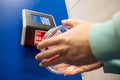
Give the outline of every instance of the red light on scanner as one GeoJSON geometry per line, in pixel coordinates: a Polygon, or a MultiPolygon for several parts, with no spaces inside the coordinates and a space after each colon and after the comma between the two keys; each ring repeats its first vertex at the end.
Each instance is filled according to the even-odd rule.
{"type": "Polygon", "coordinates": [[[41,42],[43,35],[44,37],[45,32],[40,30],[36,30],[35,32],[35,36],[34,43],[35,45],[39,43],[40,42],[41,42]]]}

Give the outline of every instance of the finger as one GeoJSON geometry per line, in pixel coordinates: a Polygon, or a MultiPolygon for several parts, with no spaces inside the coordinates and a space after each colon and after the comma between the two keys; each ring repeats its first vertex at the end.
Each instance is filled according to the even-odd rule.
{"type": "Polygon", "coordinates": [[[56,45],[62,42],[63,40],[59,35],[54,37],[41,41],[43,42],[38,43],[37,48],[40,49],[46,48],[50,46],[56,45]]]}
{"type": "Polygon", "coordinates": [[[54,66],[54,69],[58,71],[60,75],[61,74],[64,74],[66,70],[70,65],[63,63],[59,64],[58,64],[54,66]]]}
{"type": "Polygon", "coordinates": [[[104,64],[102,62],[98,62],[93,64],[88,65],[78,66],[78,69],[81,69],[81,71],[78,70],[80,74],[81,73],[91,71],[99,68],[104,64]]]}
{"type": "Polygon", "coordinates": [[[75,68],[71,70],[67,70],[65,74],[63,75],[68,76],[69,76],[81,73],[82,71],[83,73],[83,69],[79,67],[75,67],[75,68]]]}
{"type": "Polygon", "coordinates": [[[89,69],[85,71],[89,71],[97,69],[103,66],[103,62],[99,61],[101,62],[97,62],[93,64],[88,65],[88,67],[89,69]]]}
{"type": "Polygon", "coordinates": [[[72,71],[70,70],[69,72],[69,70],[63,75],[68,76],[69,76],[81,73],[86,72],[100,68],[102,65],[103,67],[103,63],[102,62],[98,62],[93,64],[88,65],[78,66],[74,69],[72,71]]]}
{"type": "Polygon", "coordinates": [[[76,66],[76,68],[71,71],[68,70],[64,75],[69,76],[73,75],[78,74],[89,71],[89,67],[87,66],[76,66]]]}
{"type": "Polygon", "coordinates": [[[45,60],[41,61],[40,66],[45,67],[55,65],[61,63],[63,63],[65,60],[64,56],[60,56],[60,57],[54,59],[49,61],[50,60],[45,60]]]}
{"type": "Polygon", "coordinates": [[[91,71],[99,68],[103,66],[103,63],[101,62],[95,62],[97,63],[86,65],[81,66],[77,67],[82,69],[81,73],[91,71]]]}
{"type": "Polygon", "coordinates": [[[56,55],[61,55],[65,53],[66,51],[65,52],[66,48],[65,46],[58,46],[60,45],[56,46],[55,48],[52,48],[37,54],[35,57],[36,61],[37,60],[47,59],[56,55]]]}
{"type": "Polygon", "coordinates": [[[67,26],[74,27],[79,24],[81,23],[81,21],[76,19],[68,19],[66,20],[62,20],[62,24],[67,26]]]}
{"type": "Polygon", "coordinates": [[[61,63],[62,64],[55,65],[54,69],[55,68],[56,69],[61,69],[62,68],[67,69],[70,65],[69,64],[61,63]]]}

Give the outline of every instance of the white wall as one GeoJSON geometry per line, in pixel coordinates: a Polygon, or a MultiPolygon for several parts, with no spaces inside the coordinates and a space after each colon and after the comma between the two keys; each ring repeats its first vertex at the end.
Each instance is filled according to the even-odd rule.
{"type": "Polygon", "coordinates": [[[115,12],[119,10],[120,10],[120,0],[66,0],[69,14],[70,19],[71,18],[76,18],[84,20],[93,22],[97,22],[104,21],[110,19],[115,12]]]}
{"type": "MultiPolygon", "coordinates": [[[[120,0],[66,0],[67,10],[68,10],[69,18],[81,19],[86,21],[93,22],[93,23],[96,22],[102,22],[110,19],[113,15],[115,13],[119,10],[120,10],[120,0]]],[[[100,69],[89,72],[83,73],[82,76],[83,80],[120,80],[120,75],[110,74],[106,74],[103,72],[103,68],[100,68],[100,69]]]]}

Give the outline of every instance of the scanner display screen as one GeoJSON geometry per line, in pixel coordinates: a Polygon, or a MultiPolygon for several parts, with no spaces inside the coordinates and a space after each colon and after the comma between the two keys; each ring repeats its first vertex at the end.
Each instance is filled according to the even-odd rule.
{"type": "Polygon", "coordinates": [[[34,23],[41,24],[50,25],[50,22],[48,18],[35,15],[32,14],[31,16],[33,24],[34,23]]]}

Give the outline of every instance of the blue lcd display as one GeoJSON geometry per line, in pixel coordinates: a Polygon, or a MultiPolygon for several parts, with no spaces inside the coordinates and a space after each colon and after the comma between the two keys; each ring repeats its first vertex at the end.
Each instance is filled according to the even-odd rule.
{"type": "Polygon", "coordinates": [[[31,16],[32,20],[32,22],[39,24],[51,25],[50,24],[50,22],[48,18],[35,15],[32,14],[31,16]]]}

